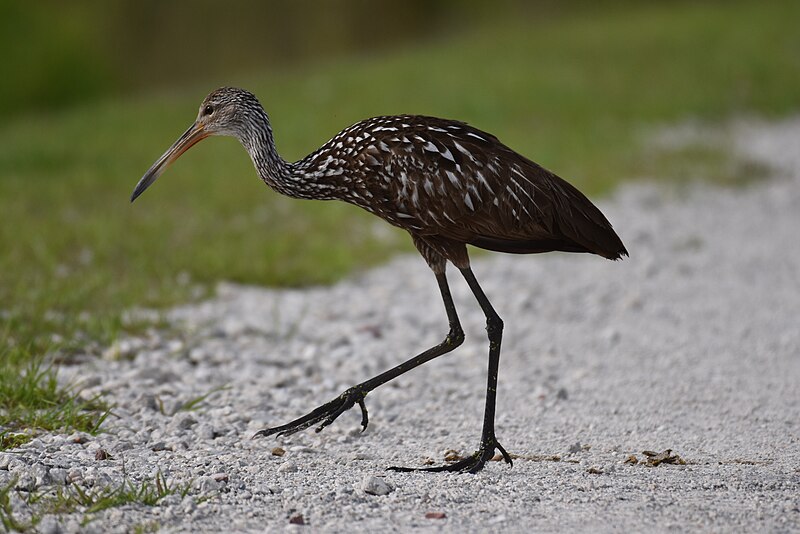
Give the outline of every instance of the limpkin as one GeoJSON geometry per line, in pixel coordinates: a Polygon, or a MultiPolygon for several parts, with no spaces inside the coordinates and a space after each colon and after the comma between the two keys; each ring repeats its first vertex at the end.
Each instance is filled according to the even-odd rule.
{"type": "Polygon", "coordinates": [[[488,380],[483,425],[479,447],[473,455],[447,465],[423,468],[390,468],[397,470],[479,472],[497,449],[509,465],[513,460],[495,437],[496,392],[503,323],[471,271],[466,244],[493,251],[524,254],[554,251],[592,253],[615,261],[628,253],[603,213],[572,185],[501,143],[495,136],[458,121],[416,115],[382,116],[364,120],[341,131],[320,148],[297,162],[289,163],[277,153],[270,120],[255,95],[239,88],[224,87],[211,92],[200,105],[197,119],[140,179],[131,196],[132,203],[174,160],[199,141],[214,134],[236,137],[248,152],[261,179],[275,191],[294,198],[344,201],[362,208],[409,232],[414,244],[435,275],[449,322],[449,332],[441,343],[383,373],[350,388],[331,401],[286,424],[263,430],[253,436],[288,435],[318,424],[318,432],[356,404],[360,406],[362,430],[367,428],[368,414],[364,401],[369,392],[402,374],[458,347],[465,338],[450,292],[445,272],[448,261],[460,270],[485,315],[489,344],[488,380]]]}

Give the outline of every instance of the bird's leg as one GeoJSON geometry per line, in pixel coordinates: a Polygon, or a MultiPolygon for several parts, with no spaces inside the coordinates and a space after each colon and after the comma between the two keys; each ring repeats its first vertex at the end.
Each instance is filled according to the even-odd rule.
{"type": "Polygon", "coordinates": [[[444,270],[435,273],[448,317],[450,330],[446,338],[439,344],[397,366],[366,381],[347,389],[333,400],[320,406],[308,414],[283,425],[262,430],[256,433],[254,437],[277,435],[289,435],[318,424],[317,432],[332,423],[337,417],[357,404],[360,406],[362,415],[362,431],[366,429],[368,424],[368,415],[364,399],[369,392],[394,378],[435,358],[451,351],[463,343],[464,335],[450,292],[444,270]]]}
{"type": "Polygon", "coordinates": [[[479,449],[474,454],[452,464],[428,468],[414,468],[394,467],[390,470],[401,471],[458,472],[476,473],[482,469],[487,461],[493,458],[497,449],[509,465],[513,464],[511,457],[496,439],[494,425],[496,401],[496,393],[503,322],[490,303],[469,267],[460,270],[461,271],[482,309],[487,319],[486,328],[489,340],[489,352],[488,379],[483,427],[479,449]]]}

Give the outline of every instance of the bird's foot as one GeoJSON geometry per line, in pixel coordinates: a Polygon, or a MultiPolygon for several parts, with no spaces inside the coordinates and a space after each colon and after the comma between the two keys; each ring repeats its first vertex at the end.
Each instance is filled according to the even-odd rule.
{"type": "Polygon", "coordinates": [[[290,435],[320,423],[315,430],[319,432],[329,425],[340,415],[351,408],[356,404],[360,406],[362,417],[362,432],[368,427],[368,413],[364,401],[367,391],[357,385],[346,390],[340,395],[331,401],[320,406],[306,415],[283,425],[262,430],[256,433],[253,438],[274,435],[280,436],[285,435],[290,435]]]}
{"type": "Polygon", "coordinates": [[[494,437],[494,435],[481,440],[481,444],[479,450],[469,456],[451,464],[441,466],[424,468],[390,467],[388,469],[393,471],[406,472],[414,471],[437,472],[445,472],[476,473],[482,470],[486,462],[492,459],[495,454],[495,449],[499,450],[505,462],[512,466],[513,462],[510,455],[506,451],[494,437]]]}

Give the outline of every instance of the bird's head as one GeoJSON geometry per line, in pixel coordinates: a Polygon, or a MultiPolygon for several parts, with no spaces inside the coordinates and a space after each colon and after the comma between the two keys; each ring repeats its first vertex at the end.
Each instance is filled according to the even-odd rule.
{"type": "Polygon", "coordinates": [[[138,182],[131,197],[131,203],[164,172],[166,168],[186,151],[201,140],[213,135],[233,136],[241,140],[248,135],[248,127],[253,125],[252,114],[263,113],[261,106],[255,96],[246,90],[230,87],[223,87],[212,92],[205,98],[200,106],[196,120],[151,167],[138,182]]]}

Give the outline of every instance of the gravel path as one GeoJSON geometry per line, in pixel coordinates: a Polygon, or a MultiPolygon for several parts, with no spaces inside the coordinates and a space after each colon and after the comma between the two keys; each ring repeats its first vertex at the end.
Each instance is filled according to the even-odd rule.
{"type": "Polygon", "coordinates": [[[361,435],[357,410],[346,413],[323,433],[305,432],[289,438],[250,440],[254,431],[298,417],[347,388],[440,341],[448,327],[434,279],[420,258],[406,257],[328,288],[278,290],[222,285],[216,299],[170,312],[173,330],[118,342],[102,359],[62,369],[64,379],[83,380],[86,396],[101,392],[117,406],[100,436],[41,436],[20,449],[0,455],[0,483],[19,477],[10,502],[18,517],[27,517],[26,491],[49,492],[69,481],[87,488],[153,480],[160,472],[173,487],[190,484],[190,494],[165,496],[156,506],[130,505],[99,512],[82,528],[83,513],[44,517],[41,531],[122,531],[159,526],[168,531],[272,531],[307,527],[314,531],[437,530],[465,532],[508,531],[800,531],[800,187],[800,119],[779,123],[734,126],[733,141],[748,155],[776,166],[773,179],[742,189],[693,188],[676,192],[645,185],[627,186],[602,207],[631,251],[631,259],[616,263],[581,255],[512,256],[486,255],[474,261],[474,271],[506,323],[499,387],[497,434],[507,450],[519,455],[512,468],[494,461],[479,475],[393,473],[384,467],[440,462],[450,453],[471,454],[479,437],[485,382],[486,344],[482,315],[463,281],[451,275],[454,296],[468,337],[462,348],[371,393],[367,400],[372,424],[361,435]],[[672,453],[650,458],[642,451],[665,452],[672,453]]]}

